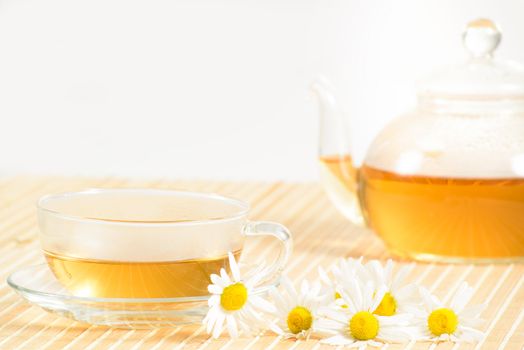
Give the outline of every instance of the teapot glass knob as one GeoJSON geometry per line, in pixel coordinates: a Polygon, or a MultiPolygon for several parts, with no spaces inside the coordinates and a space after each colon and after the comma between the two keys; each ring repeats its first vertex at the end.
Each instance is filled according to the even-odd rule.
{"type": "Polygon", "coordinates": [[[494,22],[488,19],[477,19],[468,23],[463,34],[463,45],[473,58],[481,58],[492,57],[493,53],[498,46],[501,40],[501,32],[494,22]]]}

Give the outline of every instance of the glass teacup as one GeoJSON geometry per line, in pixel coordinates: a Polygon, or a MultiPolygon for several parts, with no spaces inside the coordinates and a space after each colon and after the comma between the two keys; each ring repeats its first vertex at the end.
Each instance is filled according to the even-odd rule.
{"type": "Polygon", "coordinates": [[[86,191],[44,196],[38,203],[38,215],[42,247],[49,266],[59,281],[74,295],[108,298],[168,298],[206,295],[210,273],[218,273],[222,267],[229,271],[228,252],[232,252],[238,260],[244,245],[245,237],[265,235],[273,236],[282,242],[280,254],[272,266],[265,271],[267,280],[274,278],[281,272],[290,255],[292,244],[289,231],[280,224],[268,222],[251,222],[247,220],[249,206],[241,201],[213,194],[164,190],[138,189],[95,189],[86,191]]]}

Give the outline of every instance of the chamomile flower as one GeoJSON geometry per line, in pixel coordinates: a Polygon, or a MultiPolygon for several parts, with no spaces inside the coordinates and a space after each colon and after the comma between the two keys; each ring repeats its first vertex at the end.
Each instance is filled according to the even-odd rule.
{"type": "Polygon", "coordinates": [[[412,329],[408,327],[412,314],[399,314],[392,316],[381,316],[374,313],[386,293],[386,288],[382,285],[377,291],[372,281],[368,281],[365,285],[358,280],[352,280],[345,280],[341,283],[339,291],[341,297],[336,300],[335,304],[320,311],[327,317],[319,321],[318,329],[324,332],[334,334],[320,342],[332,345],[344,345],[360,347],[367,345],[376,346],[381,344],[377,341],[388,342],[395,342],[409,339],[413,337],[412,329]]]}
{"type": "Polygon", "coordinates": [[[420,299],[417,286],[413,283],[405,284],[406,277],[414,267],[412,264],[404,266],[395,274],[393,274],[393,262],[390,258],[384,266],[377,260],[372,260],[364,265],[368,275],[366,279],[372,280],[376,288],[383,286],[386,288],[386,293],[374,313],[381,316],[391,316],[396,314],[411,313],[420,305],[420,299]]]}
{"type": "Polygon", "coordinates": [[[202,323],[206,326],[207,334],[212,333],[213,338],[218,338],[222,332],[225,324],[231,337],[237,337],[239,334],[239,328],[244,331],[249,333],[253,328],[262,325],[264,321],[258,311],[274,312],[274,306],[259,296],[253,294],[254,287],[260,282],[263,277],[262,273],[253,274],[251,277],[245,280],[241,279],[239,268],[233,255],[228,253],[232,279],[228,274],[223,267],[220,271],[220,275],[214,274],[210,276],[212,283],[208,286],[208,290],[211,294],[208,303],[210,308],[202,323]]]}
{"type": "Polygon", "coordinates": [[[484,333],[475,328],[484,322],[479,317],[486,305],[484,304],[470,306],[466,306],[470,300],[473,294],[473,288],[469,287],[467,283],[463,282],[454,295],[449,305],[445,305],[436,297],[431,295],[425,288],[421,288],[420,292],[423,300],[423,310],[417,314],[416,323],[422,338],[433,341],[457,341],[473,342],[483,339],[484,333]]]}
{"type": "Polygon", "coordinates": [[[284,276],[280,281],[284,291],[280,294],[274,286],[269,292],[275,304],[276,308],[275,314],[278,318],[277,324],[269,325],[274,332],[287,338],[297,338],[308,337],[313,330],[318,317],[317,311],[319,307],[326,298],[324,295],[319,295],[322,286],[317,282],[311,286],[307,280],[303,280],[301,286],[299,293],[289,279],[284,276]]]}
{"type": "Polygon", "coordinates": [[[329,277],[327,272],[321,267],[318,268],[319,277],[324,286],[324,290],[327,295],[332,297],[332,302],[341,297],[338,291],[338,287],[343,280],[362,279],[365,275],[362,264],[362,257],[358,259],[349,258],[347,259],[339,259],[333,266],[330,271],[333,277],[334,278],[329,277]]]}

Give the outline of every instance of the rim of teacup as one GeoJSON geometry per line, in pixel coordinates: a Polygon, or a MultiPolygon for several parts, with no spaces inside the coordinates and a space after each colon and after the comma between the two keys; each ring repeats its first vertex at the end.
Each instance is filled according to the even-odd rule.
{"type": "Polygon", "coordinates": [[[91,188],[78,191],[73,191],[44,195],[37,202],[36,206],[39,211],[64,219],[100,223],[100,224],[117,225],[156,226],[179,226],[223,222],[237,219],[247,215],[250,209],[249,204],[241,200],[234,198],[214,193],[190,191],[163,189],[133,188],[114,188],[110,189],[100,188],[91,188]],[[91,195],[99,193],[138,193],[143,192],[147,194],[174,196],[184,196],[199,197],[203,199],[210,199],[237,206],[239,210],[229,215],[202,219],[186,220],[181,221],[176,219],[156,221],[142,220],[138,221],[130,220],[121,220],[91,217],[66,213],[46,207],[46,202],[48,202],[74,196],[91,195]]]}

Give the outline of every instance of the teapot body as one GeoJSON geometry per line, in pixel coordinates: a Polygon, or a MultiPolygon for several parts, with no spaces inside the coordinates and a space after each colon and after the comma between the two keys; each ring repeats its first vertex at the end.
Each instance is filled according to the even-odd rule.
{"type": "Polygon", "coordinates": [[[513,62],[493,60],[493,52],[500,41],[500,33],[492,21],[476,20],[469,24],[463,37],[464,43],[470,54],[469,62],[433,74],[418,90],[418,102],[416,108],[386,125],[371,144],[361,165],[356,166],[352,161],[348,138],[341,130],[346,128],[328,86],[318,82],[314,87],[321,103],[320,147],[321,180],[334,205],[353,223],[369,227],[381,238],[392,253],[419,260],[446,262],[479,262],[524,261],[524,67],[513,62]]]}
{"type": "Polygon", "coordinates": [[[384,128],[371,145],[361,166],[357,168],[352,163],[350,154],[321,156],[322,170],[321,179],[336,206],[355,223],[366,225],[379,235],[391,251],[400,256],[423,260],[457,262],[466,260],[473,261],[516,260],[524,258],[524,113],[456,113],[420,108],[396,119],[384,128]]]}
{"type": "Polygon", "coordinates": [[[497,113],[479,114],[439,112],[428,109],[420,109],[398,119],[385,128],[372,145],[359,172],[358,196],[366,223],[382,238],[390,250],[400,255],[425,260],[483,260],[518,259],[524,256],[524,113],[501,114],[497,113]]]}

